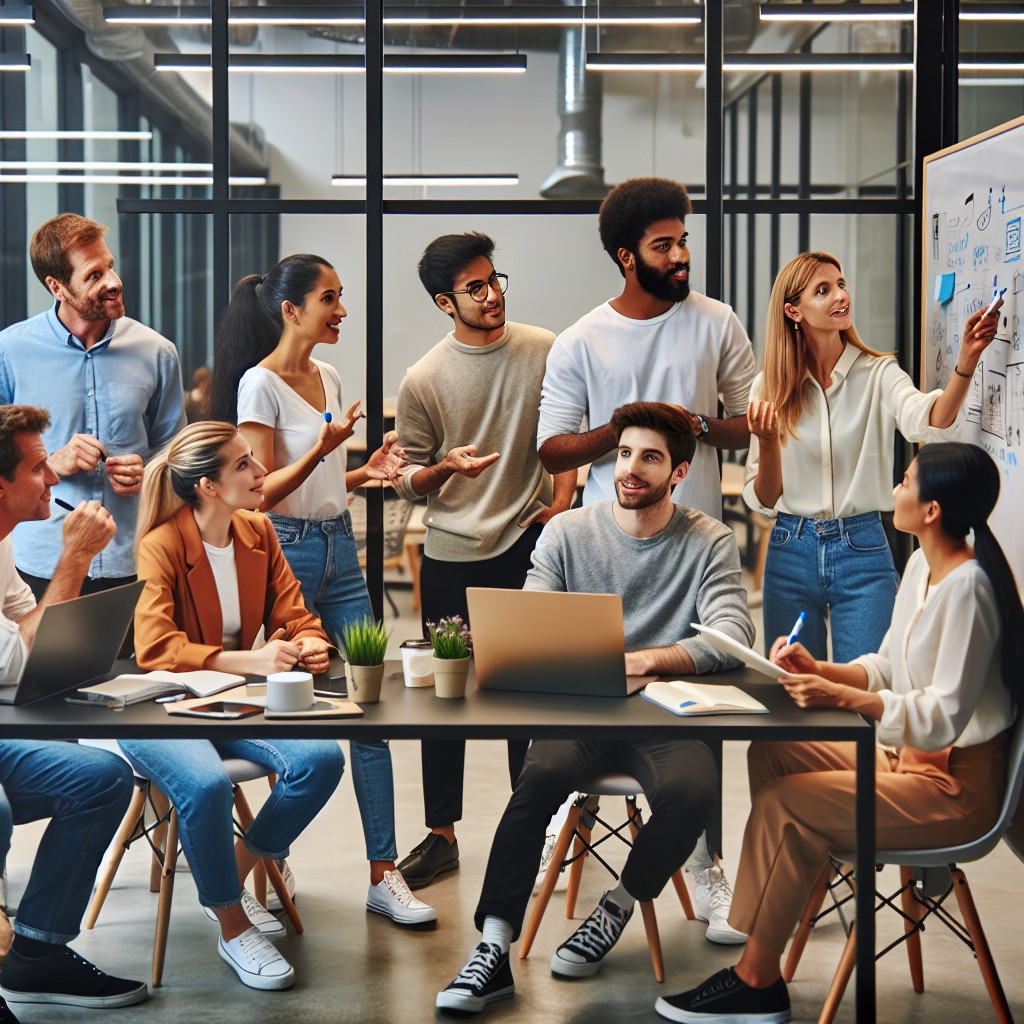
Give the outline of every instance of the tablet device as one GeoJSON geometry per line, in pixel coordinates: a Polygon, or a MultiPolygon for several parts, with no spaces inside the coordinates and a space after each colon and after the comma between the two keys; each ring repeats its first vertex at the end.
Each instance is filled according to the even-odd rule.
{"type": "Polygon", "coordinates": [[[730,636],[714,628],[691,622],[691,627],[699,633],[701,637],[719,652],[740,660],[746,666],[757,671],[771,679],[778,679],[790,675],[782,667],[772,662],[730,636]]]}

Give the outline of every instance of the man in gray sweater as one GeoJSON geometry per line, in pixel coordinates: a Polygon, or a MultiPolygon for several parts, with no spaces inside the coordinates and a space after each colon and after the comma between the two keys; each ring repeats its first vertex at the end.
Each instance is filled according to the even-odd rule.
{"type": "MultiPolygon", "coordinates": [[[[396,427],[410,462],[397,487],[408,500],[427,498],[425,550],[421,575],[423,625],[456,615],[468,620],[465,592],[467,585],[521,589],[530,566],[530,555],[545,523],[572,504],[576,480],[575,469],[552,478],[543,470],[536,449],[538,412],[546,359],[555,335],[541,328],[506,322],[504,293],[509,279],[493,266],[494,243],[488,236],[475,232],[438,237],[426,247],[418,267],[421,280],[436,306],[453,320],[453,330],[408,370],[399,390],[396,427]]],[[[461,818],[465,746],[464,741],[423,741],[421,751],[427,837],[399,865],[410,888],[419,889],[459,865],[455,823],[461,818]]],[[[521,767],[527,744],[509,741],[508,763],[513,785],[521,767]]]]}
{"type": "MultiPolygon", "coordinates": [[[[562,514],[547,527],[534,553],[525,589],[619,593],[623,600],[627,674],[695,675],[734,666],[694,633],[691,622],[712,626],[748,646],[754,638],[733,532],[705,513],[672,504],[671,489],[685,477],[696,446],[686,411],[663,403],[638,402],[616,408],[611,421],[618,440],[614,482],[616,498],[562,514]]],[[[720,797],[718,775],[711,753],[703,742],[690,740],[629,743],[583,739],[534,742],[496,832],[475,919],[483,938],[455,980],[436,997],[437,1008],[473,1012],[514,993],[508,947],[519,934],[552,810],[594,770],[625,773],[638,779],[652,811],[629,853],[617,887],[603,895],[596,909],[555,952],[550,967],[556,975],[577,978],[595,974],[621,934],[637,900],[653,900],[694,847],[720,797]]]]}

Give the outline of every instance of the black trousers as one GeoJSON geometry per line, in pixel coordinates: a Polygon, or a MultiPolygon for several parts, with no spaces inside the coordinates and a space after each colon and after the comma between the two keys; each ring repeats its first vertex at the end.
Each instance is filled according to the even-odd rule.
{"type": "MultiPolygon", "coordinates": [[[[85,595],[100,592],[137,581],[137,575],[125,576],[127,577],[97,578],[85,577],[80,590],[80,595],[85,595]]],[[[37,577],[18,569],[18,573],[31,589],[37,601],[40,601],[51,581],[50,579],[37,577]]],[[[134,621],[129,626],[125,640],[119,653],[119,658],[129,658],[133,656],[134,650],[134,621]]]]}
{"type": "MultiPolygon", "coordinates": [[[[421,595],[424,636],[428,636],[425,625],[456,614],[469,621],[465,590],[470,586],[521,589],[531,565],[531,554],[542,530],[542,526],[532,526],[525,529],[513,547],[495,558],[466,562],[441,561],[424,556],[421,567],[421,595]]],[[[433,828],[449,826],[462,819],[464,786],[465,740],[429,741],[421,742],[421,757],[426,827],[433,828]]],[[[508,762],[510,781],[513,787],[522,767],[529,741],[509,741],[508,746],[508,762]]]]}
{"type": "Polygon", "coordinates": [[[496,916],[511,925],[517,939],[538,870],[549,819],[569,794],[579,788],[581,777],[598,772],[627,773],[639,782],[651,811],[627,858],[620,878],[627,891],[638,900],[654,899],[688,857],[720,801],[719,778],[713,756],[705,744],[695,741],[666,741],[630,743],[577,740],[534,741],[529,750],[513,794],[500,821],[493,840],[475,921],[481,931],[486,916],[496,916]]]}

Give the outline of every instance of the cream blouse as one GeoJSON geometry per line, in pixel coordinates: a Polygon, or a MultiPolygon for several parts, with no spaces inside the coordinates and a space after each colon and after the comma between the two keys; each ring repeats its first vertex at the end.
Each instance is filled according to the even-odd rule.
{"type": "Polygon", "coordinates": [[[879,745],[910,746],[929,753],[951,745],[965,747],[983,743],[1007,729],[1014,720],[1010,699],[1001,677],[1000,619],[992,587],[984,570],[973,559],[960,565],[936,585],[929,587],[929,566],[920,549],[909,560],[895,602],[891,624],[877,654],[867,654],[853,661],[868,673],[868,689],[881,696],[885,710],[876,730],[879,745]]]}

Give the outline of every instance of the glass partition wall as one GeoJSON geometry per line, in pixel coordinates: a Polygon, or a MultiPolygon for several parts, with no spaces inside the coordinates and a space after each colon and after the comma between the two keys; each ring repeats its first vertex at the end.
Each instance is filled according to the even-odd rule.
{"type": "MultiPolygon", "coordinates": [[[[691,238],[695,287],[733,304],[760,353],[767,296],[778,268],[801,249],[824,249],[840,256],[852,285],[861,333],[877,348],[893,350],[916,373],[916,177],[922,155],[1023,112],[1022,4],[919,0],[903,3],[724,0],[476,1],[456,6],[419,2],[279,4],[199,0],[170,4],[99,0],[42,0],[31,7],[0,6],[0,49],[8,71],[0,75],[0,210],[6,242],[0,273],[0,314],[5,325],[45,308],[49,296],[31,274],[25,253],[37,224],[66,209],[109,223],[129,311],[178,343],[185,376],[213,359],[215,327],[235,280],[297,250],[319,253],[340,271],[349,312],[339,346],[321,354],[339,367],[347,396],[365,401],[367,445],[378,443],[404,370],[447,332],[447,323],[421,287],[414,268],[425,244],[444,232],[478,229],[493,235],[499,269],[509,274],[508,316],[559,331],[619,289],[620,277],[596,238],[596,210],[609,186],[630,176],[657,175],[684,181],[694,196],[691,238]]],[[[370,494],[367,521],[369,586],[377,613],[382,612],[383,510],[379,495],[370,494]]]]}

